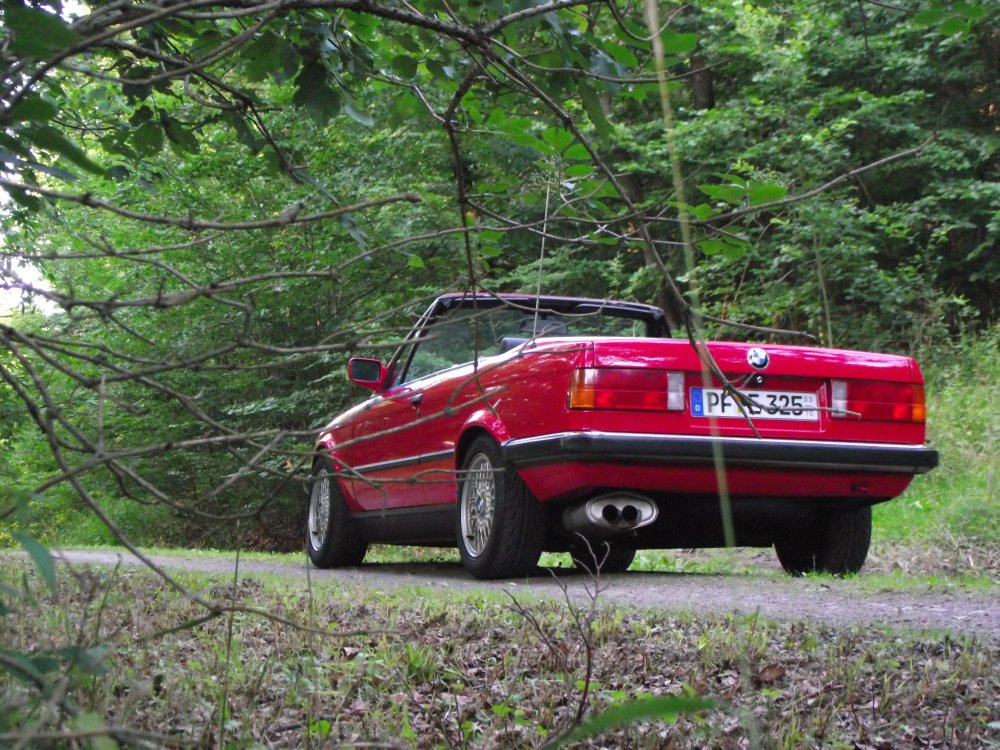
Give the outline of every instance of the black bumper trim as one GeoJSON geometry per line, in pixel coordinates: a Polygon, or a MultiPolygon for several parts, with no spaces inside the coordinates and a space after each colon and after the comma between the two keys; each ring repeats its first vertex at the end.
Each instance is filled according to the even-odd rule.
{"type": "Polygon", "coordinates": [[[938,465],[938,452],[925,446],[804,440],[658,435],[627,433],[585,432],[568,432],[508,441],[503,447],[506,458],[517,468],[564,462],[602,462],[651,465],[710,464],[715,460],[715,445],[726,464],[734,466],[830,471],[856,471],[907,474],[923,474],[938,465]]]}

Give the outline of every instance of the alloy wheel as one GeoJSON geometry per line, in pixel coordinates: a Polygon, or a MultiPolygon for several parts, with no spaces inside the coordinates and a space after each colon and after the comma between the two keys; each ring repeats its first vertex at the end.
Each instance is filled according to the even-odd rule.
{"type": "Polygon", "coordinates": [[[466,542],[466,548],[470,556],[474,558],[483,553],[489,541],[492,531],[496,506],[496,483],[493,466],[488,456],[480,452],[469,463],[463,484],[461,502],[461,532],[466,542]]]}
{"type": "Polygon", "coordinates": [[[308,528],[310,543],[313,549],[320,549],[324,544],[329,524],[330,510],[330,477],[324,474],[313,481],[311,492],[308,519],[308,528]]]}

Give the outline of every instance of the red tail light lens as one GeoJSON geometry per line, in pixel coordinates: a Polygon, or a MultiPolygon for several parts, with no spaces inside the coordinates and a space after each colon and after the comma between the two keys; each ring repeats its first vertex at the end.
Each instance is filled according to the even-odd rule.
{"type": "Polygon", "coordinates": [[[918,384],[892,383],[871,381],[833,381],[831,385],[831,405],[834,417],[860,419],[870,421],[922,423],[926,421],[926,409],[924,387],[918,384]]]}
{"type": "Polygon", "coordinates": [[[660,370],[633,368],[584,368],[575,370],[571,379],[568,401],[570,409],[597,409],[651,411],[666,411],[668,404],[668,372],[660,370]]]}

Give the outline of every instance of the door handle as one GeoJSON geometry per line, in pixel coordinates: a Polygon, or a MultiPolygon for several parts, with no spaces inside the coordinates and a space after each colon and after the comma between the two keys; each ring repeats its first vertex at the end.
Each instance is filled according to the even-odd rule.
{"type": "Polygon", "coordinates": [[[415,407],[419,407],[421,403],[424,395],[420,393],[413,396],[408,400],[410,404],[415,407]]]}

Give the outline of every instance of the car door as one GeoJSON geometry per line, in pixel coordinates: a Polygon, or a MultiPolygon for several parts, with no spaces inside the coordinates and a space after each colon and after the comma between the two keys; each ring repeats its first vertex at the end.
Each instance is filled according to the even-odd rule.
{"type": "Polygon", "coordinates": [[[454,501],[453,456],[458,429],[457,418],[451,407],[456,405],[456,389],[469,377],[475,352],[476,325],[460,310],[429,321],[405,350],[397,357],[399,372],[396,385],[392,385],[371,401],[366,409],[356,417],[350,447],[344,454],[351,463],[351,492],[362,511],[375,511],[454,501]]]}

